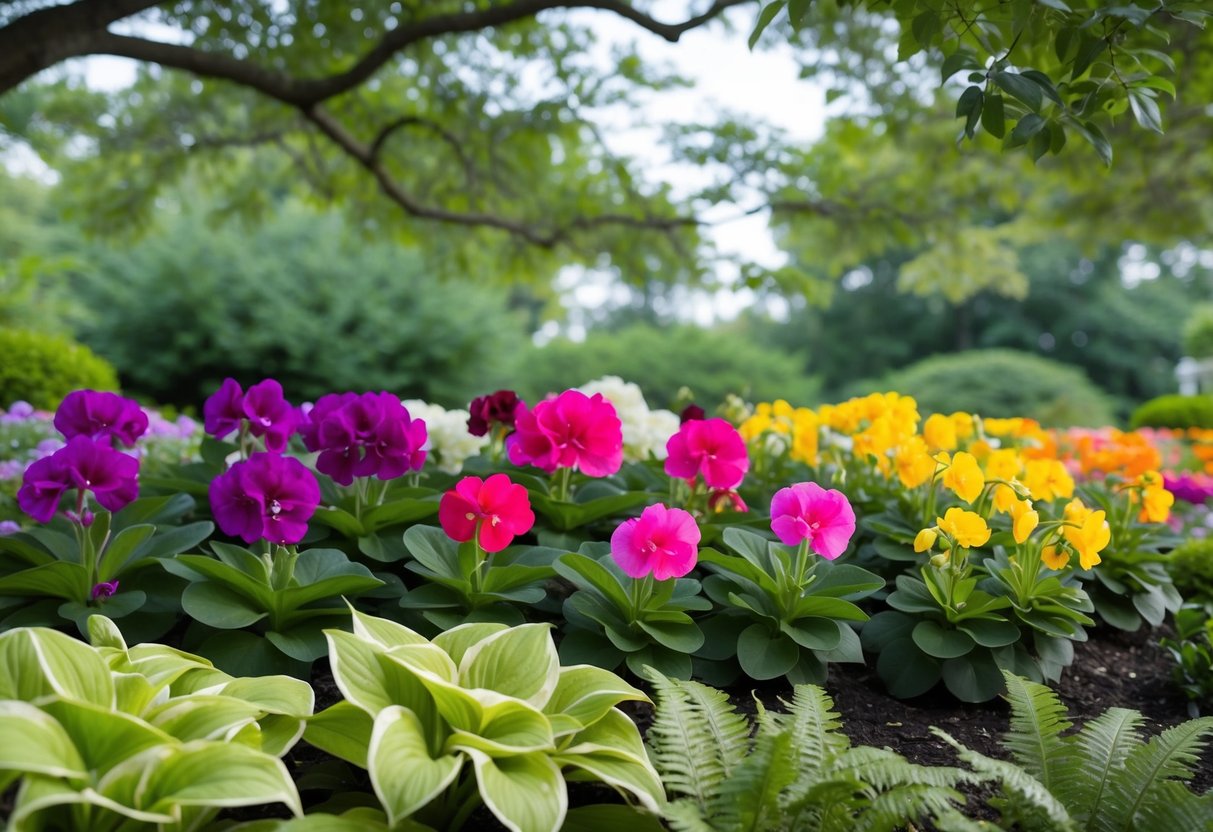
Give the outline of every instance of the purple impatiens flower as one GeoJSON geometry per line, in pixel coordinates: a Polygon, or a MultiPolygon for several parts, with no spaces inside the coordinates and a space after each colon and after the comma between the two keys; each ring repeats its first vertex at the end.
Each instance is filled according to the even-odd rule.
{"type": "Polygon", "coordinates": [[[4,536],[14,534],[20,531],[21,529],[20,525],[14,521],[9,520],[0,521],[0,536],[4,536]]]}
{"type": "Polygon", "coordinates": [[[78,390],[70,393],[63,399],[54,417],[54,426],[69,440],[77,436],[95,439],[111,437],[130,447],[146,432],[149,423],[148,416],[136,402],[113,393],[88,390],[78,390]]]}
{"type": "Polygon", "coordinates": [[[217,525],[226,534],[240,538],[250,544],[262,539],[282,545],[297,543],[307,533],[307,521],[314,513],[320,501],[320,491],[314,475],[297,459],[270,453],[255,453],[246,461],[236,463],[229,470],[212,481],[209,488],[209,499],[217,525]]]}
{"type": "Polygon", "coordinates": [[[100,582],[93,587],[91,591],[91,597],[94,601],[103,598],[107,598],[111,597],[117,593],[120,581],[115,580],[114,581],[100,582]]]}
{"type": "Polygon", "coordinates": [[[308,451],[319,452],[315,467],[341,485],[350,485],[355,477],[375,476],[382,480],[389,480],[422,468],[426,457],[425,445],[428,435],[424,421],[412,418],[397,396],[387,392],[369,393],[330,394],[320,398],[309,412],[300,432],[308,451]]]}
{"type": "Polygon", "coordinates": [[[250,434],[263,439],[267,452],[282,453],[298,424],[297,412],[285,398],[281,384],[273,379],[266,379],[244,391],[235,379],[227,378],[216,392],[204,404],[204,427],[207,434],[221,439],[240,428],[242,421],[246,420],[250,434]]]}
{"type": "Polygon", "coordinates": [[[41,523],[48,523],[58,510],[60,499],[66,491],[77,490],[77,512],[83,504],[86,492],[91,491],[100,505],[112,512],[123,508],[138,496],[137,476],[139,465],[137,460],[104,444],[96,442],[82,435],[77,435],[55,453],[31,463],[25,472],[22,486],[18,492],[18,503],[22,510],[41,523]]]}

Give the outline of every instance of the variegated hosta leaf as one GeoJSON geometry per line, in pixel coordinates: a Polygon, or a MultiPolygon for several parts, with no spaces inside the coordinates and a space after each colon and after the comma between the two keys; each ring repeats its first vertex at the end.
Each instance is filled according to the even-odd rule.
{"type": "Polygon", "coordinates": [[[561,714],[572,718],[583,728],[594,724],[616,705],[623,701],[649,701],[647,696],[612,672],[590,665],[579,665],[560,669],[557,685],[550,699],[544,707],[544,712],[550,715],[561,714]]]}
{"type": "Polygon", "coordinates": [[[557,832],[562,826],[568,807],[568,796],[564,779],[557,764],[543,752],[496,759],[473,749],[469,754],[472,758],[481,797],[498,820],[512,832],[557,832]]]}
{"type": "Polygon", "coordinates": [[[467,649],[459,663],[459,681],[465,687],[491,690],[523,700],[536,707],[543,708],[557,686],[560,667],[559,658],[547,624],[525,624],[494,633],[467,649]]]}
{"type": "Polygon", "coordinates": [[[375,720],[367,756],[370,777],[376,794],[387,812],[390,823],[394,825],[423,807],[449,787],[459,773],[465,759],[462,754],[448,754],[432,757],[429,751],[424,727],[413,712],[399,706],[390,706],[379,713],[375,720]]]}
{"type": "Polygon", "coordinates": [[[104,660],[93,648],[60,632],[44,628],[32,627],[11,630],[0,635],[0,698],[34,702],[54,696],[91,703],[108,708],[114,704],[114,686],[109,669],[104,660]]]}

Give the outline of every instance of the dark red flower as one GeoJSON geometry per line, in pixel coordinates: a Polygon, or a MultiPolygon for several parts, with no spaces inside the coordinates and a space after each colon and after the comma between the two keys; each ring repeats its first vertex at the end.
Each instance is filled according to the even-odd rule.
{"type": "Polygon", "coordinates": [[[476,398],[469,404],[468,432],[475,436],[486,436],[494,424],[499,424],[511,429],[515,427],[515,413],[521,400],[513,390],[499,390],[489,395],[476,398]]]}

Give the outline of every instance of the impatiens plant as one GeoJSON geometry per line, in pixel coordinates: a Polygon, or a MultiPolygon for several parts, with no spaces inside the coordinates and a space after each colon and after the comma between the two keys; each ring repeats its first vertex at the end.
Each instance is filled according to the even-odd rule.
{"type": "Polygon", "coordinates": [[[243,456],[247,458],[251,452],[250,437],[261,438],[266,452],[281,454],[298,426],[298,416],[295,409],[285,398],[281,384],[273,379],[266,379],[245,391],[235,379],[227,378],[216,392],[204,404],[204,426],[206,433],[217,439],[222,439],[233,433],[237,433],[237,442],[243,456]]]}
{"type": "Polygon", "coordinates": [[[863,622],[869,617],[854,603],[884,587],[884,579],[858,566],[831,562],[845,549],[855,525],[844,496],[818,488],[801,490],[787,505],[789,511],[775,516],[771,523],[784,540],[795,541],[794,547],[775,543],[755,532],[735,527],[724,530],[723,542],[735,555],[708,549],[701,551],[701,562],[712,574],[704,580],[704,590],[720,609],[701,625],[707,639],[696,655],[696,673],[718,684],[730,683],[740,671],[752,679],[763,680],[785,676],[795,684],[824,681],[828,662],[863,662],[859,639],[848,622],[863,622]]]}
{"type": "Polygon", "coordinates": [[[547,625],[531,624],[511,628],[493,622],[457,625],[430,641],[402,625],[353,611],[354,633],[329,630],[331,669],[345,700],[315,716],[305,732],[306,741],[369,771],[371,783],[392,828],[461,830],[481,803],[514,832],[557,832],[569,811],[566,780],[601,781],[650,812],[658,812],[665,798],[660,780],[647,759],[636,725],[615,706],[624,701],[648,701],[642,693],[607,671],[591,666],[561,667],[547,625]]]}
{"type": "Polygon", "coordinates": [[[689,491],[684,502],[688,508],[713,509],[731,500],[739,510],[745,511],[745,505],[735,493],[751,466],[745,442],[736,429],[723,418],[708,419],[694,419],[683,422],[678,432],[670,438],[667,444],[667,456],[664,467],[668,476],[685,482],[689,491]]]}
{"type": "Polygon", "coordinates": [[[696,565],[701,533],[691,513],[659,504],[647,507],[640,516],[620,523],[611,538],[608,557],[599,544],[584,544],[580,552],[563,556],[555,565],[556,571],[579,589],[564,601],[564,614],[570,626],[560,647],[563,660],[591,663],[612,670],[624,662],[638,676],[646,666],[654,666],[671,675],[689,679],[692,668],[691,655],[703,645],[704,635],[686,612],[709,609],[712,604],[700,596],[700,582],[685,577],[696,565]]]}
{"type": "Polygon", "coordinates": [[[8,828],[16,832],[52,829],[176,832],[200,829],[223,808],[281,802],[297,815],[303,813],[298,794],[280,757],[296,742],[312,709],[312,693],[307,684],[283,677],[236,679],[215,670],[207,660],[158,645],[128,648],[109,620],[95,615],[89,623],[93,647],[51,630],[27,627],[0,634],[0,785],[19,784],[8,828]]]}

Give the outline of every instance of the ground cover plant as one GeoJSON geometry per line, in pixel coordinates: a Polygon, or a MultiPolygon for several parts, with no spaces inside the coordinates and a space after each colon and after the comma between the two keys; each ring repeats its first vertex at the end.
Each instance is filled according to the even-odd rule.
{"type": "MultiPolygon", "coordinates": [[[[211,681],[188,691],[220,697],[219,678],[258,677],[336,685],[342,697],[311,718],[296,702],[206,737],[238,746],[258,731],[261,753],[284,754],[301,732],[310,746],[366,772],[361,797],[333,802],[323,822],[338,828],[455,828],[482,817],[519,830],[576,829],[611,822],[731,829],[774,820],[793,829],[807,816],[886,829],[931,816],[943,828],[969,828],[966,785],[998,768],[965,756],[976,773],[914,765],[896,756],[840,744],[813,766],[834,785],[813,791],[789,754],[808,721],[832,728],[829,702],[799,686],[785,717],[759,712],[757,734],[712,763],[778,785],[735,817],[719,815],[720,795],[679,790],[669,751],[654,754],[670,715],[659,712],[645,752],[629,702],[688,696],[741,731],[694,678],[719,686],[830,684],[841,666],[872,668],[875,684],[893,697],[989,702],[1029,684],[1060,683],[1095,630],[1156,628],[1182,603],[1168,573],[1175,469],[1161,473],[1172,436],[1047,431],[1029,419],[920,412],[912,397],[879,393],[812,410],[783,403],[727,403],[716,417],[690,406],[680,415],[648,408],[621,380],[604,380],[529,404],[504,390],[471,402],[465,416],[470,443],[449,425],[451,412],[383,393],[334,393],[298,408],[273,379],[245,386],[229,378],[203,407],[205,441],[180,459],[159,459],[144,478],[146,412],[117,394],[80,390],[65,399],[52,421],[64,439],[24,465],[15,498],[26,519],[0,536],[0,626],[15,638],[70,638],[29,624],[89,635],[128,687],[136,653],[161,685],[182,666],[211,681]],[[821,814],[818,803],[844,783],[870,783],[864,799],[821,814]],[[586,781],[609,785],[620,803],[568,798],[586,781]],[[126,644],[158,637],[190,650],[126,644]]],[[[183,813],[167,798],[160,808],[131,804],[133,823],[166,816],[201,829],[215,812],[183,813]]],[[[1189,772],[1201,752],[1200,729],[1172,773],[1189,772]]],[[[1199,650],[1179,648],[1185,672],[1200,673],[1199,650]]],[[[43,693],[9,696],[23,715],[43,693]]],[[[1201,437],[1183,438],[1185,458],[1200,458],[1201,437]]],[[[241,708],[216,702],[214,719],[241,708]]],[[[248,829],[297,827],[270,820],[248,829]]]]}

